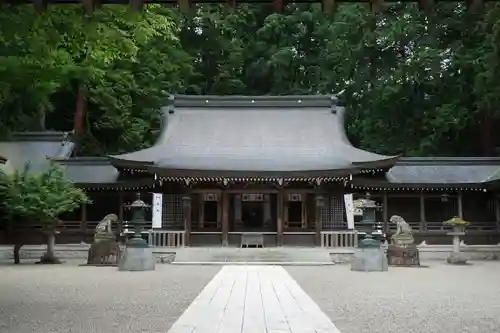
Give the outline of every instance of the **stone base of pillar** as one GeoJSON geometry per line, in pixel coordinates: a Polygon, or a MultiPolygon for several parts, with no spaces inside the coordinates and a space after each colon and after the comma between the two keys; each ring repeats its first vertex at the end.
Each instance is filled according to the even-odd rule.
{"type": "Polygon", "coordinates": [[[126,247],[122,257],[119,262],[118,267],[119,271],[151,271],[155,270],[155,258],[152,252],[152,249],[148,247],[126,247]]]}
{"type": "Polygon", "coordinates": [[[447,263],[455,265],[467,265],[467,259],[465,255],[463,253],[459,252],[453,252],[446,258],[447,263]]]}
{"type": "Polygon", "coordinates": [[[376,272],[388,271],[388,263],[386,255],[384,250],[380,248],[357,248],[352,259],[351,264],[351,271],[376,272]]]}

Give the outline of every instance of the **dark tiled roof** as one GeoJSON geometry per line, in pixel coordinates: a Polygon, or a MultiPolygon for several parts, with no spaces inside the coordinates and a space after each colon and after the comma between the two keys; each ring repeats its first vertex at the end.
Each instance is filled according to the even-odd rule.
{"type": "MultiPolygon", "coordinates": [[[[402,187],[411,188],[471,187],[469,188],[482,187],[494,178],[488,176],[490,171],[500,170],[500,158],[435,158],[431,159],[425,158],[402,158],[391,170],[395,170],[400,179],[391,178],[388,172],[383,179],[375,179],[364,176],[354,176],[353,184],[363,186],[397,188],[402,187]],[[472,181],[472,172],[476,172],[473,177],[476,181],[472,181]],[[459,173],[453,170],[458,167],[459,173]],[[476,170],[485,171],[483,173],[476,170]],[[443,183],[443,179],[448,181],[443,183]]],[[[89,187],[112,186],[131,186],[135,182],[139,185],[151,182],[153,178],[132,180],[125,177],[121,178],[120,174],[107,158],[85,157],[60,160],[56,162],[64,167],[70,180],[80,185],[89,187]]]]}
{"type": "Polygon", "coordinates": [[[500,168],[500,158],[462,157],[464,158],[403,158],[392,168],[386,174],[387,180],[392,183],[403,183],[407,184],[416,183],[462,184],[476,184],[489,182],[497,175],[500,168]]]}
{"type": "Polygon", "coordinates": [[[404,157],[399,159],[395,166],[390,169],[385,175],[383,179],[378,179],[363,177],[355,177],[352,183],[359,186],[384,187],[391,188],[406,187],[410,188],[433,187],[448,187],[483,188],[499,180],[500,172],[500,158],[494,157],[442,157],[438,158],[404,157]]]}
{"type": "Polygon", "coordinates": [[[127,179],[127,177],[122,177],[119,172],[110,163],[109,159],[105,157],[76,157],[78,158],[61,159],[54,161],[57,163],[65,170],[67,178],[74,183],[84,187],[101,187],[127,185],[143,185],[147,183],[153,183],[152,177],[146,177],[149,179],[127,179]]]}
{"type": "Polygon", "coordinates": [[[134,167],[149,165],[154,172],[173,171],[185,175],[190,171],[196,172],[205,171],[247,175],[261,172],[279,174],[290,174],[318,172],[339,172],[343,174],[354,173],[366,163],[370,168],[392,166],[395,161],[393,157],[379,155],[353,147],[348,140],[344,128],[344,108],[337,105],[336,98],[329,96],[262,96],[258,97],[246,96],[176,96],[171,106],[164,108],[166,125],[158,142],[151,148],[132,153],[110,157],[112,162],[116,167],[134,167]]]}
{"type": "Polygon", "coordinates": [[[69,137],[67,133],[59,132],[23,132],[19,133],[14,133],[9,141],[0,142],[0,155],[6,158],[6,162],[2,167],[3,171],[10,172],[17,170],[22,169],[26,163],[30,163],[30,170],[34,172],[40,171],[49,165],[48,158],[66,158],[70,156],[73,150],[74,144],[69,137]]]}
{"type": "Polygon", "coordinates": [[[115,183],[118,179],[119,173],[109,162],[106,158],[92,157],[80,157],[76,158],[72,158],[64,160],[55,161],[65,169],[67,177],[73,182],[79,184],[102,184],[115,183]]]}

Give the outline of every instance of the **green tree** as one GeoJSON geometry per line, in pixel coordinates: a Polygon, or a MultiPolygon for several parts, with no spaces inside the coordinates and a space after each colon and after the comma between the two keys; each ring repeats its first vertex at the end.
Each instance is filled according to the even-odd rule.
{"type": "Polygon", "coordinates": [[[60,263],[59,259],[55,256],[54,250],[57,231],[57,227],[61,221],[58,218],[61,214],[72,211],[89,201],[84,191],[75,187],[65,176],[64,171],[59,167],[53,165],[43,173],[35,173],[31,172],[28,164],[24,169],[8,174],[0,171],[0,197],[3,197],[4,210],[6,211],[10,221],[18,223],[25,223],[29,228],[29,225],[43,225],[43,232],[47,238],[47,250],[41,259],[41,263],[60,263]]]}

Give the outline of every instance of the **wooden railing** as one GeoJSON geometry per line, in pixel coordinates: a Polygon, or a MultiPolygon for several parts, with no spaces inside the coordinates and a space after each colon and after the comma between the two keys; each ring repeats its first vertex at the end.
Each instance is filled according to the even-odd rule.
{"type": "MultiPolygon", "coordinates": [[[[466,232],[498,232],[499,230],[496,222],[472,221],[470,225],[467,225],[466,232]]],[[[452,227],[448,225],[445,225],[441,222],[425,222],[425,227],[427,232],[444,232],[451,231],[452,227]]],[[[417,231],[420,229],[416,229],[417,231]]]]}
{"type": "Polygon", "coordinates": [[[178,231],[160,230],[150,229],[148,236],[148,245],[155,247],[185,247],[185,231],[178,231]]]}
{"type": "Polygon", "coordinates": [[[321,247],[332,248],[336,247],[347,248],[357,247],[358,243],[358,233],[355,231],[322,231],[321,234],[321,247]]]}

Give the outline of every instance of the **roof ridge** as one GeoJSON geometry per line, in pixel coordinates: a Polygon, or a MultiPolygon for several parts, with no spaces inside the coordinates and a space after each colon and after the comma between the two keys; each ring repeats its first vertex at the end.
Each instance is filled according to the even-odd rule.
{"type": "Polygon", "coordinates": [[[107,164],[111,165],[109,158],[106,156],[89,156],[87,157],[80,157],[58,158],[51,158],[51,160],[56,162],[60,164],[98,164],[102,165],[107,164]]]}
{"type": "MultiPolygon", "coordinates": [[[[71,131],[65,131],[67,132],[61,131],[24,131],[22,132],[13,132],[9,141],[63,141],[71,138],[71,131]]],[[[71,141],[73,140],[68,140],[71,141]]]]}
{"type": "Polygon", "coordinates": [[[395,166],[408,165],[483,165],[500,164],[500,157],[475,157],[469,156],[471,157],[401,157],[395,166]]]}
{"type": "Polygon", "coordinates": [[[286,95],[282,96],[276,95],[247,95],[249,96],[241,95],[170,95],[167,105],[172,105],[175,107],[203,107],[209,109],[215,107],[219,108],[224,107],[249,107],[253,108],[260,107],[274,107],[278,108],[299,107],[328,107],[333,108],[339,105],[338,98],[334,94],[329,95],[286,95]]]}

